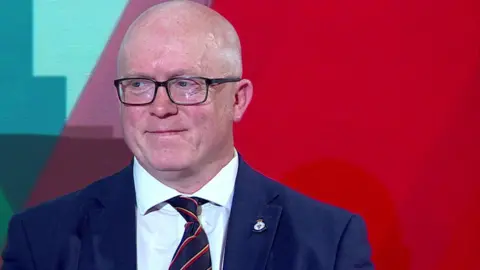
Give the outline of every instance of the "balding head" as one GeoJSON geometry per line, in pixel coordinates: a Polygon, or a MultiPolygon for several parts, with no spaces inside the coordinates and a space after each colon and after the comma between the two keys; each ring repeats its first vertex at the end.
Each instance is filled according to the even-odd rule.
{"type": "Polygon", "coordinates": [[[152,7],[139,16],[129,28],[121,47],[118,64],[119,79],[116,84],[120,100],[126,105],[121,107],[121,117],[125,140],[131,151],[148,172],[163,183],[184,193],[192,193],[214,177],[234,156],[233,135],[233,123],[241,120],[251,100],[253,91],[252,83],[247,78],[241,78],[242,68],[239,38],[232,25],[218,13],[203,5],[193,2],[181,0],[166,2],[152,7]],[[166,82],[161,88],[158,82],[166,82]]]}
{"type": "Polygon", "coordinates": [[[220,14],[206,6],[192,1],[182,0],[165,1],[148,9],[137,18],[128,29],[121,46],[118,61],[119,71],[123,68],[131,55],[140,51],[150,52],[149,56],[161,60],[162,55],[180,49],[194,58],[195,65],[204,68],[213,73],[221,72],[215,76],[242,76],[241,48],[238,36],[233,26],[220,14]]]}

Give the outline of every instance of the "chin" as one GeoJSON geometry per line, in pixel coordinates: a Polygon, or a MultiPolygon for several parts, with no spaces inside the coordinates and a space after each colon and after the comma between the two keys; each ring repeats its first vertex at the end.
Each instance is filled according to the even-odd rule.
{"type": "Polygon", "coordinates": [[[148,163],[154,170],[159,171],[178,171],[185,170],[191,168],[193,161],[193,153],[189,151],[177,149],[163,149],[159,151],[151,151],[145,155],[148,163]]]}

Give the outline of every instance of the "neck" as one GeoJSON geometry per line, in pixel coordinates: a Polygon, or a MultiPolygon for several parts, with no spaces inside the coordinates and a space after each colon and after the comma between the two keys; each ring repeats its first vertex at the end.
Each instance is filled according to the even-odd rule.
{"type": "Polygon", "coordinates": [[[193,169],[178,171],[156,171],[150,172],[153,176],[167,186],[174,189],[183,194],[192,194],[199,190],[218,174],[222,168],[226,166],[233,158],[235,154],[233,147],[232,147],[221,156],[204,163],[198,166],[198,169],[193,169]]]}

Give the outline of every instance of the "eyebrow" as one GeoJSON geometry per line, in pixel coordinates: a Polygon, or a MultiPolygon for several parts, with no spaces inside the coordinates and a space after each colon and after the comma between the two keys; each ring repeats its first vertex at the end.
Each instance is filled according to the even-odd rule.
{"type": "MultiPolygon", "coordinates": [[[[179,69],[172,72],[169,72],[166,77],[169,78],[177,77],[192,76],[200,76],[197,72],[191,69],[179,69]]],[[[128,78],[136,77],[154,79],[156,78],[150,74],[145,73],[141,72],[128,72],[122,77],[128,78]]]]}
{"type": "Polygon", "coordinates": [[[138,78],[136,77],[142,78],[146,78],[153,79],[153,77],[145,73],[137,72],[128,72],[123,76],[121,77],[128,78],[138,78]]]}

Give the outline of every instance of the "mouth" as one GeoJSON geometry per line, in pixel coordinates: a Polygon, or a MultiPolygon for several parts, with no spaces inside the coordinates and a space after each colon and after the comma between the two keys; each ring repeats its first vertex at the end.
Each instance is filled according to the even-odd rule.
{"type": "Polygon", "coordinates": [[[162,136],[168,136],[177,135],[186,131],[186,129],[171,129],[167,130],[152,130],[145,132],[148,134],[152,134],[162,136]]]}

